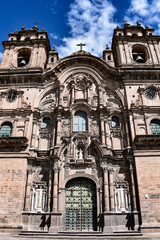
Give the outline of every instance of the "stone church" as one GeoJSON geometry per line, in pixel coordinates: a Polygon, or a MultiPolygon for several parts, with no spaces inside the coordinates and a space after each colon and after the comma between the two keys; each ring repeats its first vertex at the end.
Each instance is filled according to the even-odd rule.
{"type": "Polygon", "coordinates": [[[0,232],[33,232],[42,233],[83,232],[98,232],[104,234],[110,234],[134,232],[139,233],[160,232],[160,51],[159,46],[160,36],[154,36],[154,29],[147,27],[143,28],[138,22],[134,27],[126,22],[123,28],[118,27],[114,30],[111,50],[107,44],[100,58],[83,50],[83,43],[78,44],[77,51],[64,58],[59,58],[58,53],[54,47],[51,51],[48,35],[44,29],[40,31],[36,25],[31,30],[24,27],[18,32],[10,33],[8,41],[3,41],[4,52],[0,67],[0,207],[0,232]]]}

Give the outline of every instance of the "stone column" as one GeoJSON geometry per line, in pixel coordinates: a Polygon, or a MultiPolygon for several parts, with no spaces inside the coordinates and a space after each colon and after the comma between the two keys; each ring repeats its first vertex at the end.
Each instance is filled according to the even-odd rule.
{"type": "Polygon", "coordinates": [[[11,59],[10,52],[10,47],[8,46],[6,46],[4,51],[3,56],[1,63],[0,68],[10,68],[10,63],[11,59]]]}
{"type": "Polygon", "coordinates": [[[73,83],[71,86],[71,104],[74,104],[75,98],[75,85],[73,83]]]}
{"type": "Polygon", "coordinates": [[[25,123],[24,136],[26,136],[29,140],[29,136],[30,134],[28,130],[29,120],[28,116],[25,120],[25,123]]]}
{"type": "Polygon", "coordinates": [[[91,104],[91,102],[90,99],[91,101],[90,96],[90,85],[88,83],[86,87],[87,89],[87,100],[88,104],[91,104]]]}
{"type": "Polygon", "coordinates": [[[63,93],[64,86],[62,85],[60,85],[59,90],[59,105],[62,105],[63,100],[62,102],[63,95],[62,93],[63,93]]]}
{"type": "Polygon", "coordinates": [[[35,146],[36,141],[37,127],[37,122],[35,119],[33,122],[32,138],[31,143],[31,148],[34,148],[35,146]]]}
{"type": "Polygon", "coordinates": [[[16,118],[13,125],[12,136],[15,137],[16,137],[17,133],[17,127],[18,119],[16,118]]]}
{"type": "Polygon", "coordinates": [[[32,170],[30,169],[28,169],[27,174],[28,172],[26,187],[25,203],[25,205],[24,211],[30,211],[31,205],[31,198],[30,194],[31,196],[31,191],[32,177],[32,170]]]}
{"type": "Polygon", "coordinates": [[[51,208],[51,203],[52,199],[51,198],[51,193],[52,181],[52,177],[53,173],[52,175],[53,170],[52,172],[52,167],[50,164],[49,177],[48,190],[48,211],[49,213],[51,209],[50,206],[51,208]]]}
{"type": "Polygon", "coordinates": [[[58,115],[57,120],[57,136],[56,145],[59,145],[60,144],[60,140],[61,128],[61,117],[62,116],[58,115]]]}
{"type": "Polygon", "coordinates": [[[130,145],[129,132],[128,119],[125,113],[124,118],[125,125],[126,135],[126,142],[128,148],[130,145]]]}
{"type": "Polygon", "coordinates": [[[34,44],[33,49],[33,56],[31,65],[34,67],[34,66],[38,66],[38,50],[39,52],[38,44],[34,44]]]}
{"type": "Polygon", "coordinates": [[[105,137],[104,124],[104,119],[101,115],[100,117],[101,125],[101,139],[102,145],[105,145],[105,137]]]}
{"type": "Polygon", "coordinates": [[[135,186],[134,175],[134,169],[131,163],[130,162],[130,167],[131,181],[132,194],[131,199],[132,197],[132,205],[133,211],[137,211],[136,198],[135,186]]]}
{"type": "Polygon", "coordinates": [[[155,64],[157,64],[158,63],[155,52],[154,46],[152,41],[148,41],[148,43],[150,54],[152,59],[152,63],[155,64]]]}
{"type": "Polygon", "coordinates": [[[98,90],[99,100],[99,105],[103,105],[103,101],[102,92],[102,87],[100,86],[98,86],[98,90]]]}
{"type": "Polygon", "coordinates": [[[105,212],[109,212],[110,209],[109,204],[109,191],[108,186],[109,188],[108,183],[108,169],[106,168],[104,168],[104,210],[105,212]]]}
{"type": "Polygon", "coordinates": [[[56,212],[57,212],[58,200],[58,169],[56,169],[58,168],[54,169],[54,176],[53,191],[53,210],[51,211],[56,212]]]}
{"type": "Polygon", "coordinates": [[[108,148],[111,148],[111,143],[110,134],[110,130],[109,121],[107,120],[105,120],[105,132],[106,140],[106,144],[108,148]]]}
{"type": "Polygon", "coordinates": [[[156,52],[155,50],[156,54],[158,60],[158,63],[160,63],[160,55],[158,43],[154,41],[154,43],[153,41],[154,45],[156,52]]]}
{"type": "Polygon", "coordinates": [[[128,46],[128,42],[126,41],[123,42],[125,51],[126,64],[128,64],[130,61],[130,55],[129,50],[127,44],[128,46]]]}
{"type": "Polygon", "coordinates": [[[115,202],[114,193],[114,189],[113,174],[113,168],[110,168],[109,171],[109,178],[110,192],[110,201],[111,211],[115,211],[115,202]]]}

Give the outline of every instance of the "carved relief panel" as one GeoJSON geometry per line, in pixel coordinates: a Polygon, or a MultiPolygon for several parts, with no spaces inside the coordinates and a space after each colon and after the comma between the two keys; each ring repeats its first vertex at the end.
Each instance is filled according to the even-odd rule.
{"type": "Polygon", "coordinates": [[[76,101],[80,101],[80,100],[84,101],[84,100],[93,106],[97,106],[98,100],[98,96],[96,84],[94,80],[89,74],[79,73],[69,77],[66,81],[66,85],[64,89],[63,94],[65,97],[65,93],[69,98],[69,92],[71,96],[71,103],[73,103],[76,101]]]}

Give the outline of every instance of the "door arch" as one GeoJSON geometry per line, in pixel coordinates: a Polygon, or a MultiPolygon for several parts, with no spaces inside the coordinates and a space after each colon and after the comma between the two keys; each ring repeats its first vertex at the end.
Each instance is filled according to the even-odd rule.
{"type": "Polygon", "coordinates": [[[82,177],[80,177],[69,180],[66,185],[66,209],[65,222],[66,230],[70,230],[89,231],[96,231],[97,229],[97,207],[96,188],[96,184],[90,179],[82,177]]]}

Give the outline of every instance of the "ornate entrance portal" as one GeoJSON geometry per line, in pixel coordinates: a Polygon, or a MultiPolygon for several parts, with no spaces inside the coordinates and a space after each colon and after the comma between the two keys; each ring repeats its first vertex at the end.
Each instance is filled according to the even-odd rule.
{"type": "Polygon", "coordinates": [[[96,196],[96,187],[95,183],[91,180],[86,178],[75,178],[77,179],[70,180],[66,185],[66,229],[69,230],[81,230],[79,231],[85,230],[89,231],[96,230],[97,214],[97,208],[96,203],[97,205],[96,196]]]}

